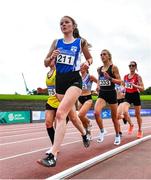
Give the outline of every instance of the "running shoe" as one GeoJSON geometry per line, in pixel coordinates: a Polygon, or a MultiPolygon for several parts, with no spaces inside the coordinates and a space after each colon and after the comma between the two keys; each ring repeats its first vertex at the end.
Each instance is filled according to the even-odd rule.
{"type": "Polygon", "coordinates": [[[82,135],[83,143],[86,148],[88,148],[90,145],[90,138],[89,140],[87,133],[86,135],[82,135]]]}
{"type": "Polygon", "coordinates": [[[91,131],[89,131],[86,127],[87,137],[89,140],[92,140],[91,131]]]}
{"type": "Polygon", "coordinates": [[[104,132],[100,132],[100,133],[98,137],[97,142],[100,143],[104,141],[104,137],[106,133],[107,135],[107,132],[104,128],[104,132]]]}
{"type": "Polygon", "coordinates": [[[40,165],[47,167],[55,167],[56,165],[56,159],[52,153],[51,153],[45,158],[41,159],[37,161],[40,165]]]}
{"type": "Polygon", "coordinates": [[[104,128],[104,132],[100,132],[98,137],[97,142],[100,143],[104,141],[104,137],[106,133],[107,135],[107,132],[104,128]]]}
{"type": "Polygon", "coordinates": [[[134,125],[130,125],[128,129],[128,134],[131,135],[134,129],[134,125]]]}
{"type": "Polygon", "coordinates": [[[98,143],[100,143],[104,141],[105,132],[104,134],[104,132],[100,132],[99,137],[97,140],[98,143]]]}
{"type": "Polygon", "coordinates": [[[48,154],[52,153],[52,147],[44,153],[47,155],[50,155],[48,154]]]}
{"type": "MultiPolygon", "coordinates": [[[[50,155],[48,154],[52,153],[52,147],[44,153],[47,155],[50,155]]],[[[59,153],[59,150],[56,152],[59,153]]]]}
{"type": "Polygon", "coordinates": [[[89,140],[92,140],[91,131],[89,128],[86,128],[86,130],[87,136],[89,140]]]}
{"type": "Polygon", "coordinates": [[[120,145],[121,141],[121,139],[120,135],[118,136],[116,136],[114,141],[114,145],[120,145]]]}
{"type": "Polygon", "coordinates": [[[142,138],[143,136],[143,131],[138,131],[137,134],[137,138],[142,138]]]}

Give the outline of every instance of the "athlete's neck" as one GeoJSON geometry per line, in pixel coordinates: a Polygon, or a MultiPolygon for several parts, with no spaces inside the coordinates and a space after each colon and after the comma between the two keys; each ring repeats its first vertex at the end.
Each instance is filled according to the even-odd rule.
{"type": "Polygon", "coordinates": [[[104,68],[109,68],[110,64],[111,66],[110,62],[104,62],[104,68]]]}
{"type": "Polygon", "coordinates": [[[129,72],[131,73],[127,76],[130,78],[134,78],[133,77],[135,74],[135,70],[134,72],[129,72]]]}
{"type": "Polygon", "coordinates": [[[72,34],[67,34],[69,35],[64,35],[64,42],[66,43],[70,43],[74,41],[76,39],[72,36],[70,35],[72,34]]]}
{"type": "Polygon", "coordinates": [[[130,74],[132,77],[135,73],[135,71],[131,71],[130,74]]]}

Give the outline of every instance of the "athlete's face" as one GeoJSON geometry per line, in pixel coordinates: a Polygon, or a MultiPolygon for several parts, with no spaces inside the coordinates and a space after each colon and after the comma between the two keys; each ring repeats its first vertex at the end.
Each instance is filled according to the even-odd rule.
{"type": "Polygon", "coordinates": [[[134,63],[130,63],[129,66],[130,71],[133,72],[136,70],[136,65],[134,63]]]}
{"type": "Polygon", "coordinates": [[[102,60],[102,62],[106,62],[109,61],[110,58],[108,53],[106,51],[102,51],[100,55],[100,56],[102,60]]]}
{"type": "Polygon", "coordinates": [[[67,33],[69,33],[73,32],[74,28],[74,27],[73,23],[71,19],[67,17],[63,17],[60,22],[60,27],[62,32],[66,34],[67,33]]]}

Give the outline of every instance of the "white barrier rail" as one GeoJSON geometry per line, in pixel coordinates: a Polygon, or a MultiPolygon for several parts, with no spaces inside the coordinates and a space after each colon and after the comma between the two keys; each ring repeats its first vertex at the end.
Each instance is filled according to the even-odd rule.
{"type": "Polygon", "coordinates": [[[151,135],[147,135],[149,136],[146,136],[140,139],[138,139],[129,143],[123,145],[107,152],[93,158],[77,165],[70,168],[57,174],[50,177],[45,180],[49,180],[62,179],[68,178],[72,176],[77,174],[78,173],[83,171],[88,168],[92,167],[92,166],[105,160],[115,155],[124,151],[141,143],[150,139],[151,139],[151,135]]]}

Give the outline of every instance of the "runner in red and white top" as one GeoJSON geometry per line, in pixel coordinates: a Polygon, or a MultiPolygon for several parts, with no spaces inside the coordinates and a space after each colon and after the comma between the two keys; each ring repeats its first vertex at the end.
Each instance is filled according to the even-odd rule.
{"type": "MultiPolygon", "coordinates": [[[[130,122],[131,122],[130,117],[128,111],[130,107],[131,104],[135,105],[134,106],[135,111],[135,115],[137,119],[138,127],[137,138],[139,138],[143,137],[142,126],[142,119],[140,114],[141,108],[140,94],[139,92],[144,90],[144,85],[141,77],[138,73],[134,72],[137,70],[137,63],[135,61],[131,61],[129,65],[130,73],[124,76],[124,81],[126,93],[125,94],[124,111],[124,115],[125,119],[126,119],[130,122]]],[[[132,134],[132,133],[134,126],[135,125],[130,125],[128,132],[128,134],[132,134]]]]}

